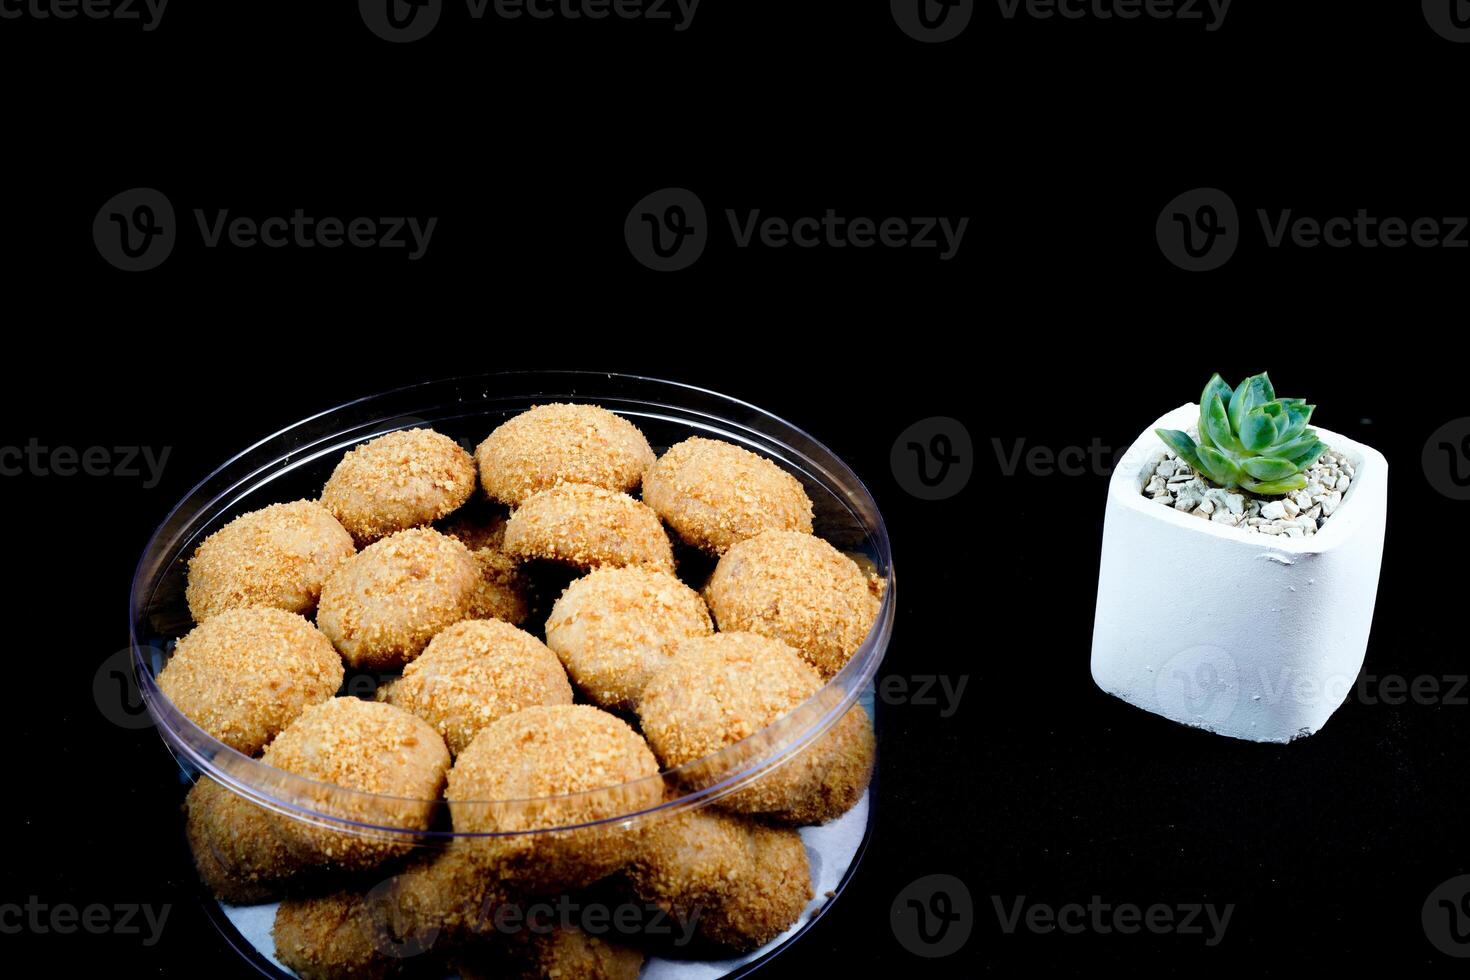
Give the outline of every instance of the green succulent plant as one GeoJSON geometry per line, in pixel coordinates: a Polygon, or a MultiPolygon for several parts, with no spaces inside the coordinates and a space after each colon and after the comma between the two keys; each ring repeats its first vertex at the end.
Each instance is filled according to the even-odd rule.
{"type": "Polygon", "coordinates": [[[1302,471],[1316,461],[1326,447],[1307,424],[1315,406],[1306,404],[1304,399],[1277,398],[1266,372],[1246,378],[1234,390],[1215,373],[1200,396],[1199,443],[1182,430],[1156,429],[1156,433],[1181,458],[1201,474],[1226,489],[1242,488],[1260,495],[1281,495],[1307,486],[1307,480],[1302,471]]]}

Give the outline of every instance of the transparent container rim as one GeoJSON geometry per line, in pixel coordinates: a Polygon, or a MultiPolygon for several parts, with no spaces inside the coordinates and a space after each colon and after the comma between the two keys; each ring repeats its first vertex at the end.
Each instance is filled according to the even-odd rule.
{"type": "MultiPolygon", "coordinates": [[[[758,406],[709,389],[647,376],[585,370],[517,370],[430,380],[357,398],[297,421],[251,444],[206,475],[174,505],[148,540],[133,576],[129,629],[133,666],[143,701],[163,739],[177,759],[252,802],[297,820],[341,830],[420,839],[511,835],[571,830],[688,810],[733,793],[789,761],[829,729],[855,702],[877,671],[891,636],[896,606],[896,581],[886,526],[872,494],[847,464],[818,440],[790,422],[758,406]],[[816,461],[782,439],[782,445],[866,504],[872,522],[858,516],[886,573],[878,612],[867,636],[846,664],[803,704],[750,736],[709,755],[631,782],[557,796],[477,801],[420,800],[353,790],[280,770],[236,750],[208,734],[174,706],[159,687],[144,656],[154,647],[141,642],[138,629],[149,564],[166,544],[161,540],[187,506],[208,514],[239,487],[270,466],[262,466],[229,483],[200,505],[198,499],[218,478],[259,451],[314,424],[349,411],[428,389],[457,385],[505,382],[524,378],[616,381],[672,389],[739,407],[787,430],[827,455],[816,461]],[[544,806],[624,793],[654,784],[679,786],[677,795],[659,794],[659,803],[592,821],[495,832],[440,831],[353,819],[271,794],[267,789],[293,788],[291,796],[308,799],[326,794],[340,801],[365,801],[385,809],[406,805],[459,808],[544,806]],[[734,766],[728,776],[693,790],[680,778],[710,768],[723,772],[722,760],[738,758],[763,741],[776,747],[753,762],[734,766]]],[[[720,424],[760,432],[728,418],[716,417],[720,424]]],[[[548,397],[584,397],[562,392],[548,397]]],[[[595,391],[584,400],[597,402],[595,391]]],[[[658,404],[637,399],[651,408],[658,404]]]]}

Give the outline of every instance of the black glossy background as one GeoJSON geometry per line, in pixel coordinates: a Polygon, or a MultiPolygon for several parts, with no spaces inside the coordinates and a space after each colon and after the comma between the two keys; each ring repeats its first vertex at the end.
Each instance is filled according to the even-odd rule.
{"type": "Polygon", "coordinates": [[[770,973],[964,976],[1132,969],[1151,974],[1284,973],[1385,962],[1414,974],[1459,966],[1425,940],[1419,908],[1438,883],[1469,871],[1470,704],[1346,704],[1319,736],[1284,748],[1244,745],[1177,728],[1102,696],[1086,672],[1105,476],[1003,475],[991,442],[1121,447],[1160,412],[1194,397],[1207,376],[1270,369],[1281,391],[1317,401],[1321,423],[1381,448],[1392,464],[1389,538],[1367,673],[1451,679],[1465,673],[1465,508],[1431,490],[1419,451],[1440,423],[1470,414],[1463,371],[1467,250],[1266,249],[1256,231],[1221,271],[1189,276],[1166,263],[1154,239],[1154,218],[1178,192],[1222,187],[1252,222],[1256,208],[1408,217],[1465,215],[1462,89],[1470,51],[1430,32],[1417,4],[1236,3],[1219,32],[1180,22],[1006,21],[987,3],[957,41],[921,46],[897,31],[885,4],[742,4],[708,0],[686,33],[644,23],[442,23],[428,40],[396,49],[368,35],[351,4],[176,4],[153,34],[113,22],[2,20],[5,383],[0,386],[0,444],[172,446],[163,482],[22,477],[0,480],[11,563],[12,712],[0,901],[172,903],[161,943],[122,936],[4,935],[2,949],[60,967],[168,977],[245,975],[203,917],[178,840],[174,767],[154,734],[121,732],[98,713],[90,692],[97,665],[124,645],[131,567],[154,525],[199,477],[255,438],[354,396],[445,374],[540,366],[646,372],[723,390],[796,421],[847,458],[880,500],[893,537],[902,600],[886,674],[969,676],[958,712],[911,704],[885,707],[877,835],[849,891],[770,973]],[[440,217],[429,256],[180,248],[155,272],[124,276],[98,257],[89,230],[101,202],[135,185],[161,188],[180,209],[440,217]],[[969,216],[965,245],[949,263],[926,253],[738,250],[718,239],[692,269],[656,276],[630,258],[621,229],[633,201],[664,186],[691,187],[717,217],[725,207],[784,213],[969,216]],[[1004,934],[991,899],[1235,904],[1224,943],[1189,936],[1004,934]],[[889,448],[906,425],[937,414],[959,418],[974,440],[975,478],[959,496],[933,504],[906,495],[890,471],[889,448]],[[975,898],[974,934],[960,954],[916,959],[892,938],[888,905],[909,881],[936,872],[960,877],[975,898]]]}

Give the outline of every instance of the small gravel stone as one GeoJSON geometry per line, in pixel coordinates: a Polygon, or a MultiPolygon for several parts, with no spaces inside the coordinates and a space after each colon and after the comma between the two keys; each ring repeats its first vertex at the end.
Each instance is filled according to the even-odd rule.
{"type": "Polygon", "coordinates": [[[1150,475],[1141,492],[1158,503],[1212,522],[1237,527],[1243,531],[1278,536],[1301,537],[1314,535],[1341,503],[1355,476],[1354,468],[1341,454],[1329,450],[1303,472],[1308,482],[1304,488],[1273,499],[1264,499],[1216,486],[1195,474],[1189,465],[1169,450],[1150,475]]]}

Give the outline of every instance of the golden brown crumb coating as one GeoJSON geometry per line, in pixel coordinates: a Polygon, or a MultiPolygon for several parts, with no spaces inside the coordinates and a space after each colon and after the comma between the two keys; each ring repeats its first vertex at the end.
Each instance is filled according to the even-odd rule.
{"type": "Polygon", "coordinates": [[[657,515],[644,504],[623,493],[583,484],[565,484],[539,492],[527,498],[511,517],[507,525],[504,544],[507,555],[520,560],[535,559],[562,561],[581,568],[639,565],[672,572],[674,567],[671,544],[657,515]]]}
{"type": "Polygon", "coordinates": [[[645,437],[631,422],[598,406],[555,403],[535,407],[498,426],[475,450],[482,484],[490,499],[516,506],[532,494],[561,483],[582,483],[624,492],[635,490],[655,456],[645,437]]]}
{"type": "Polygon", "coordinates": [[[343,667],[329,639],[300,615],[275,608],[258,607],[228,610],[210,618],[179,640],[172,656],[158,676],[159,686],[176,707],[206,732],[248,756],[256,754],[309,705],[330,699],[343,682],[343,667]]]}
{"type": "Polygon", "coordinates": [[[623,872],[639,899],[653,903],[681,922],[695,921],[718,904],[737,882],[756,873],[755,847],[749,819],[707,806],[664,817],[650,817],[636,855],[623,872]]]}
{"type": "Polygon", "coordinates": [[[443,736],[452,754],[458,755],[483,728],[502,717],[532,705],[572,704],[572,688],[557,656],[535,637],[505,622],[494,620],[466,620],[449,627],[432,639],[420,656],[406,667],[401,679],[386,687],[382,699],[407,710],[429,722],[443,736]]]}
{"type": "Polygon", "coordinates": [[[784,641],[795,649],[825,677],[830,678],[842,668],[866,638],[879,608],[878,583],[863,574],[854,561],[817,536],[789,531],[767,531],[732,546],[720,560],[704,591],[721,631],[751,631],[784,641]]]}
{"type": "Polygon", "coordinates": [[[371,545],[341,565],[325,583],[316,621],[351,667],[389,670],[414,660],[436,633],[468,615],[482,575],[471,553],[458,541],[428,527],[401,531],[371,545]]]}
{"type": "Polygon", "coordinates": [[[640,949],[589,934],[574,926],[557,924],[548,932],[530,933],[500,947],[456,957],[455,962],[461,980],[612,980],[638,980],[645,958],[640,949]]]}
{"type": "Polygon", "coordinates": [[[442,525],[444,533],[461,541],[472,553],[481,571],[481,582],[471,603],[468,617],[478,619],[498,619],[517,625],[523,623],[529,614],[530,581],[515,560],[503,552],[506,517],[497,514],[485,519],[475,519],[460,513],[442,525]]]}
{"type": "Polygon", "coordinates": [[[676,644],[686,637],[708,635],[714,629],[703,597],[670,573],[637,567],[597,569],[570,584],[556,602],[546,623],[547,645],[558,655],[578,687],[596,704],[612,710],[634,710],[649,678],[673,656],[676,644]]]}
{"type": "MultiPolygon", "coordinates": [[[[747,766],[756,764],[781,747],[761,731],[803,705],[823,687],[820,677],[787,644],[751,633],[721,633],[682,641],[672,662],[650,680],[638,709],[645,737],[666,767],[689,766],[680,777],[694,787],[708,786],[747,766]]],[[[853,728],[867,719],[860,709],[855,718],[835,725],[794,757],[717,802],[723,807],[745,813],[766,814],[786,821],[822,822],[841,814],[860,798],[872,773],[871,739],[853,728]]]]}
{"type": "Polygon", "coordinates": [[[306,615],[313,613],[326,578],[338,565],[356,552],[352,537],[326,508],[314,501],[303,500],[272,505],[239,516],[205,539],[190,560],[186,596],[192,618],[198,623],[229,609],[253,606],[268,606],[306,615]]]}
{"type": "Polygon", "coordinates": [[[254,904],[277,896],[283,883],[309,868],[281,834],[280,817],[209,778],[202,776],[185,797],[186,835],[200,878],[217,898],[231,904],[254,904]]]}
{"type": "Polygon", "coordinates": [[[470,498],[475,488],[476,466],[470,454],[448,437],[428,429],[410,429],[382,435],[349,451],[338,464],[322,491],[322,503],[362,545],[394,532],[432,522],[456,510],[470,498]]]}
{"type": "MultiPolygon", "coordinates": [[[[263,762],[315,782],[283,785],[282,792],[290,794],[288,802],[334,817],[376,827],[424,830],[430,825],[451,759],[443,741],[428,723],[397,706],[342,697],[310,707],[267,747],[263,762]]],[[[411,850],[414,836],[390,831],[345,831],[293,820],[286,823],[287,835],[303,854],[323,865],[351,870],[366,869],[411,850]]]]}
{"type": "Polygon", "coordinates": [[[731,443],[695,437],[672,446],[644,475],[642,498],[688,544],[720,555],[735,543],[772,529],[812,533],[812,503],[799,481],[772,461],[731,443]]]}
{"type": "MultiPolygon", "coordinates": [[[[449,774],[447,794],[456,831],[476,833],[502,832],[585,824],[644,810],[660,801],[664,789],[656,760],[641,736],[623,721],[590,705],[534,706],[504,717],[483,729],[457,759],[449,774]]],[[[616,871],[632,857],[638,830],[609,822],[570,830],[482,838],[483,850],[502,867],[505,878],[516,886],[539,893],[582,887],[616,871]]]]}
{"type": "Polygon", "coordinates": [[[790,829],[767,827],[750,821],[747,826],[753,838],[755,869],[753,874],[739,878],[717,903],[702,915],[698,924],[699,933],[712,941],[740,950],[758,949],[795,925],[813,896],[808,858],[800,834],[790,829]]]}

